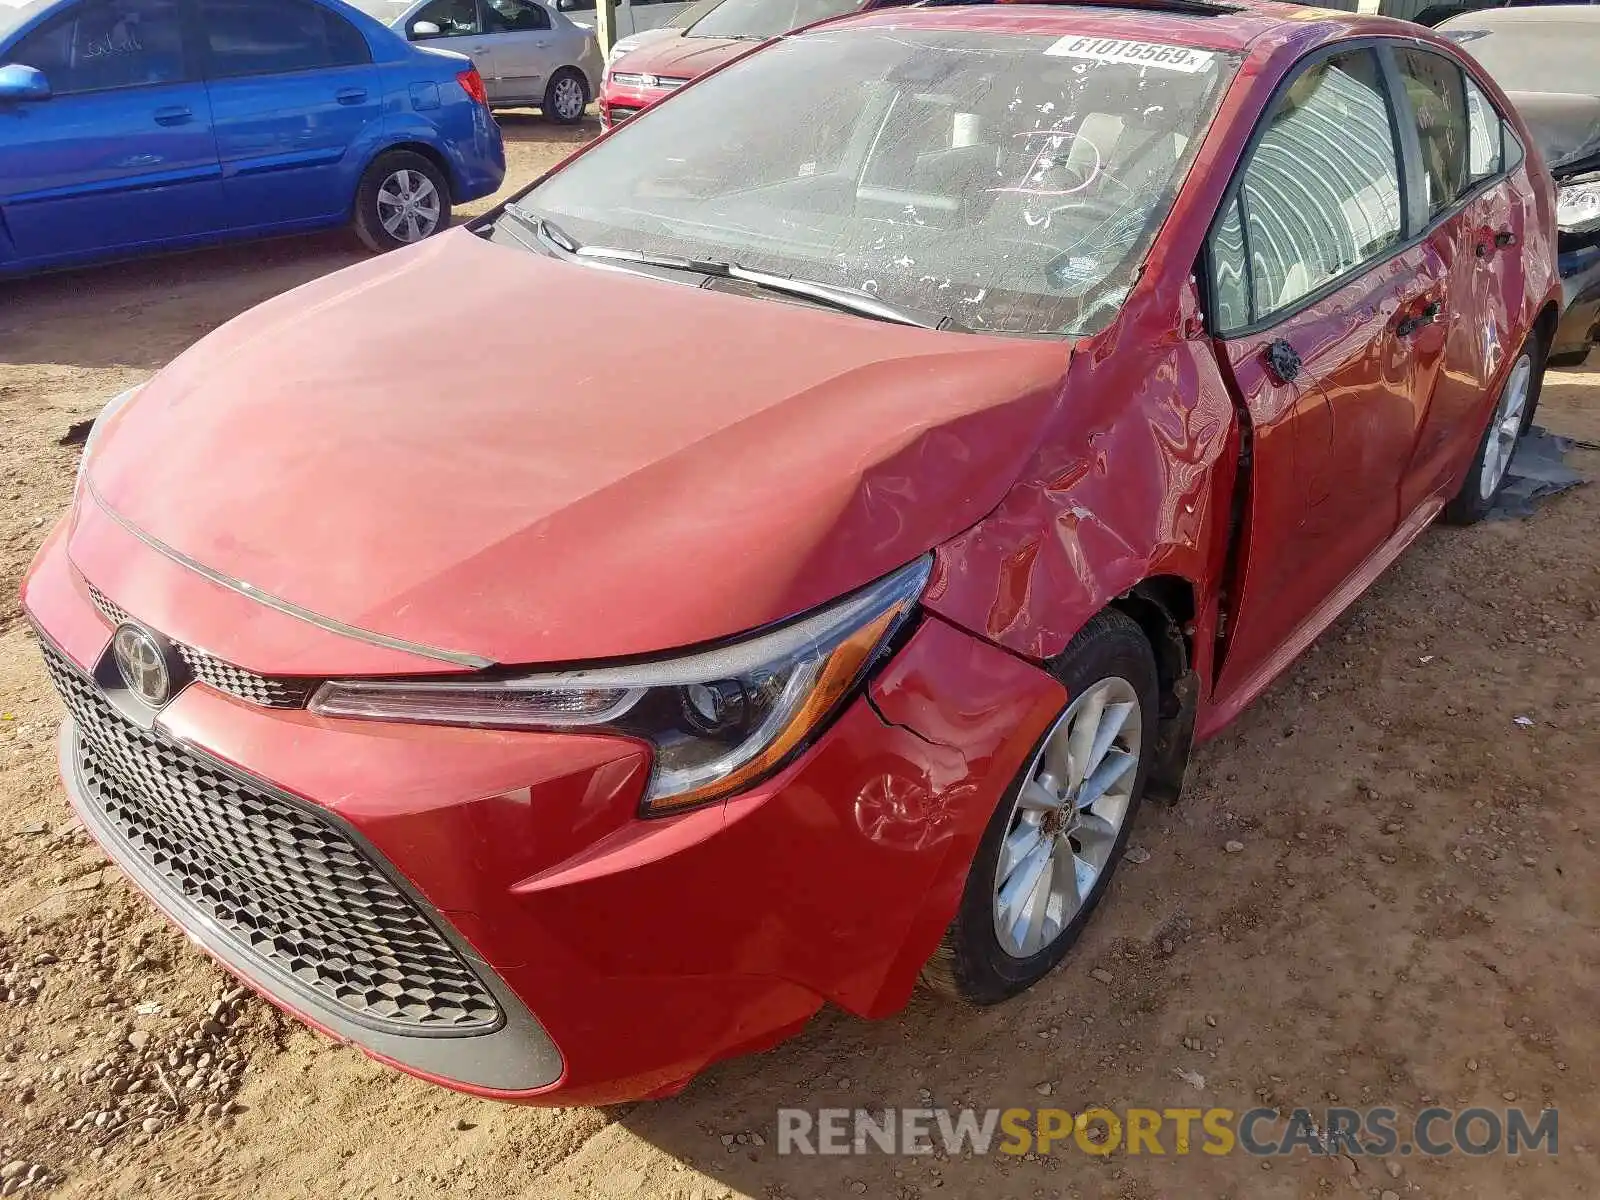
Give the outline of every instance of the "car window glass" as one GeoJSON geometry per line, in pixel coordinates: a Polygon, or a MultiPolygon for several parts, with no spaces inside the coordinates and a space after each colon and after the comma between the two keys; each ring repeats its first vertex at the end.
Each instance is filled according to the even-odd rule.
{"type": "Polygon", "coordinates": [[[590,13],[596,11],[596,0],[558,0],[557,7],[559,12],[566,13],[573,12],[590,13]]]}
{"type": "Polygon", "coordinates": [[[1402,228],[1399,163],[1388,104],[1373,54],[1365,50],[1334,55],[1305,70],[1276,101],[1242,178],[1243,224],[1250,269],[1253,319],[1258,320],[1285,308],[1399,242],[1402,228]]]}
{"type": "Polygon", "coordinates": [[[1235,196],[1230,202],[1213,232],[1210,244],[1210,258],[1215,306],[1212,323],[1217,330],[1229,330],[1251,324],[1249,283],[1239,198],[1235,196]]]}
{"type": "Polygon", "coordinates": [[[215,78],[268,74],[338,66],[370,61],[370,53],[363,37],[343,19],[306,0],[201,0],[200,15],[208,46],[209,76],[215,78]]]}
{"type": "Polygon", "coordinates": [[[553,221],[582,244],[723,261],[852,290],[974,329],[1043,337],[1095,331],[1113,320],[1133,286],[1238,62],[1234,56],[1199,47],[1028,31],[845,24],[772,44],[704,77],[579,156],[519,200],[519,206],[553,221]]]}
{"type": "Polygon", "coordinates": [[[547,30],[551,27],[549,16],[539,5],[528,0],[486,0],[484,7],[484,22],[487,31],[495,33],[547,30]]]}
{"type": "Polygon", "coordinates": [[[45,74],[55,94],[61,95],[181,81],[186,77],[181,18],[176,0],[92,0],[28,36],[8,56],[9,61],[34,67],[45,74]]]}
{"type": "Polygon", "coordinates": [[[1425,196],[1431,216],[1449,207],[1468,185],[1468,125],[1463,75],[1457,64],[1434,53],[1403,48],[1395,55],[1418,129],[1423,162],[1425,196]]]}
{"type": "Polygon", "coordinates": [[[1503,129],[1502,118],[1476,84],[1468,77],[1466,84],[1469,136],[1468,170],[1471,182],[1476,182],[1500,172],[1503,153],[1503,129]]]}
{"type": "Polygon", "coordinates": [[[433,0],[414,17],[411,23],[413,28],[418,22],[430,22],[438,27],[442,35],[447,37],[473,35],[481,32],[476,0],[433,0]]]}

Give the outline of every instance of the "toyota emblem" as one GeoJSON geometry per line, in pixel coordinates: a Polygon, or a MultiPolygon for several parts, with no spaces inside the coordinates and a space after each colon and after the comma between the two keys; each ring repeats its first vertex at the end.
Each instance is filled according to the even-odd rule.
{"type": "Polygon", "coordinates": [[[157,708],[167,703],[171,693],[171,674],[161,646],[152,634],[134,625],[124,624],[116,630],[113,640],[113,653],[115,662],[122,679],[132,693],[149,706],[157,708]]]}

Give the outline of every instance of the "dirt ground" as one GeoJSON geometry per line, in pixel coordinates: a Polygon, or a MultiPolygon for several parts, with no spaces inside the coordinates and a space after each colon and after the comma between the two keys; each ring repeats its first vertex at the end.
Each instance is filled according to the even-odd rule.
{"type": "MultiPolygon", "coordinates": [[[[1190,1197],[1530,1198],[1597,1194],[1600,1150],[1600,704],[1600,488],[1557,497],[1529,520],[1430,531],[1232,731],[1200,751],[1190,793],[1178,808],[1147,807],[1134,837],[1149,858],[1124,869],[1094,924],[1062,971],[1016,1002],[974,1014],[920,996],[900,1017],[873,1024],[830,1011],[777,1051],[716,1067],[675,1100],[608,1110],[516,1108],[468,1099],[400,1076],[315,1036],[246,995],[161,921],[70,821],[53,762],[57,706],[15,598],[23,570],[70,494],[78,451],[60,442],[69,427],[243,308],[358,257],[341,235],[243,247],[0,285],[0,1173],[0,1192],[167,1197],[840,1197],[983,1197],[995,1200],[1190,1197]],[[1560,1108],[1559,1156],[1280,1160],[1267,1168],[1249,1157],[799,1158],[774,1154],[777,1107],[1043,1104],[1068,1107],[1388,1104],[1410,1115],[1429,1105],[1560,1108]]],[[[1600,360],[1548,377],[1540,419],[1556,431],[1600,444],[1600,360]]],[[[515,181],[531,178],[587,133],[557,133],[532,114],[505,118],[515,181]]],[[[1600,451],[1579,448],[1576,465],[1600,477],[1600,451]]],[[[507,314],[538,334],[538,313],[507,314]]]]}

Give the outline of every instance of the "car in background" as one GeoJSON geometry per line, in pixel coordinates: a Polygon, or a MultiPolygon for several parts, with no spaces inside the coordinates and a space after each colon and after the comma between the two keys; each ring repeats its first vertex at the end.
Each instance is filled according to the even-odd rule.
{"type": "Polygon", "coordinates": [[[1177,799],[1193,742],[1224,730],[1437,518],[1468,524],[1487,515],[1536,404],[1557,303],[1552,184],[1515,109],[1455,46],[1418,26],[1279,4],[1101,3],[914,7],[844,18],[769,42],[594,142],[501,207],[401,257],[359,263],[239,315],[100,415],[72,502],[29,568],[22,599],[68,716],[57,744],[67,793],[90,834],[192,937],[277,1004],[394,1066],[503,1101],[591,1105],[675,1093],[710,1062],[792,1036],[826,1003],[870,1019],[900,1010],[918,981],[972,1004],[997,1004],[1060,964],[1103,900],[1146,794],[1177,799]]]}
{"type": "Polygon", "coordinates": [[[632,116],[706,72],[724,64],[771,38],[821,21],[859,11],[901,3],[906,0],[703,0],[683,13],[670,27],[621,43],[608,60],[599,103],[603,126],[609,127],[632,116]]]}
{"type": "Polygon", "coordinates": [[[577,124],[599,89],[603,62],[592,31],[570,21],[554,5],[538,0],[351,0],[357,6],[410,41],[440,46],[468,55],[482,76],[491,107],[538,106],[547,118],[562,124],[577,124]]]}
{"type": "Polygon", "coordinates": [[[1536,7],[1561,2],[1561,0],[1442,0],[1383,0],[1378,10],[1384,14],[1410,20],[1435,28],[1448,19],[1470,12],[1502,8],[1536,7]]]}
{"type": "Polygon", "coordinates": [[[429,237],[449,226],[452,205],[495,192],[505,173],[504,147],[477,71],[463,56],[409,46],[381,25],[337,0],[37,0],[20,8],[0,7],[0,273],[12,274],[230,239],[297,232],[350,223],[369,247],[382,251],[429,237]]]}
{"type": "MultiPolygon", "coordinates": [[[[613,37],[619,40],[648,32],[669,25],[691,6],[686,0],[618,0],[615,11],[613,37]]],[[[556,0],[560,11],[575,23],[593,30],[596,22],[596,0],[556,0]]]]}
{"type": "Polygon", "coordinates": [[[1501,86],[1521,113],[1557,184],[1558,263],[1564,291],[1564,313],[1548,360],[1555,366],[1573,366],[1582,363],[1600,336],[1600,5],[1491,8],[1452,18],[1439,25],[1439,32],[1464,47],[1501,86]]]}

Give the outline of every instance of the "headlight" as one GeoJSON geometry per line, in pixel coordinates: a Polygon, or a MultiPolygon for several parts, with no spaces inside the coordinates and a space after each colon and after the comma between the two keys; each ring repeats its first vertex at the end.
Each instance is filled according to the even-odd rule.
{"type": "Polygon", "coordinates": [[[674,812],[722,798],[748,787],[778,768],[806,743],[877,662],[911,612],[927,580],[932,560],[925,557],[824,609],[776,629],[720,648],[669,660],[570,672],[456,681],[338,681],[324,684],[311,700],[310,710],[324,716],[501,728],[610,732],[644,740],[654,748],[653,770],[643,805],[647,815],[674,812]]]}
{"type": "Polygon", "coordinates": [[[1566,233],[1581,233],[1600,230],[1600,176],[1564,183],[1558,189],[1556,210],[1558,227],[1566,233]]]}
{"type": "Polygon", "coordinates": [[[142,388],[141,384],[128,389],[112,398],[103,408],[96,418],[87,437],[79,463],[76,486],[80,486],[97,443],[110,421],[142,388]]]}

